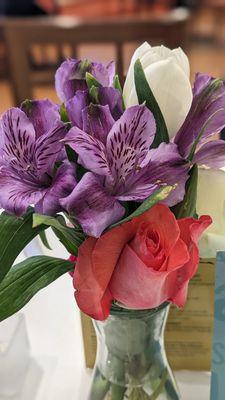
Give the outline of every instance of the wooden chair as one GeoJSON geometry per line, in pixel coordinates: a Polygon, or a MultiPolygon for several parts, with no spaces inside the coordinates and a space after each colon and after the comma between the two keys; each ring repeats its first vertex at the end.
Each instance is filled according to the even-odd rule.
{"type": "Polygon", "coordinates": [[[7,64],[6,49],[4,36],[4,32],[2,24],[2,18],[0,18],[0,78],[3,79],[1,78],[5,79],[7,76],[7,69],[8,71],[7,64]]]}
{"type": "Polygon", "coordinates": [[[123,44],[129,42],[142,42],[146,40],[162,43],[172,48],[184,45],[186,26],[188,19],[188,15],[172,12],[162,16],[154,16],[142,14],[135,16],[125,16],[102,19],[88,20],[66,17],[53,17],[37,18],[15,19],[6,19],[4,22],[4,32],[8,50],[10,70],[15,104],[20,104],[25,98],[32,98],[32,87],[36,81],[30,58],[30,51],[34,45],[39,44],[39,45],[54,44],[58,50],[59,58],[58,62],[62,61],[64,45],[70,46],[71,56],[76,58],[77,54],[77,46],[84,43],[93,44],[93,43],[114,44],[116,51],[117,70],[122,78],[124,71],[123,44]]]}

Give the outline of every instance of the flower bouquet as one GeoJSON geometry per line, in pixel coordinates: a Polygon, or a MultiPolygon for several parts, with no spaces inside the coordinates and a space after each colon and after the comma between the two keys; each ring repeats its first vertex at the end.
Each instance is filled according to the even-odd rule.
{"type": "Polygon", "coordinates": [[[179,393],[165,355],[163,335],[170,302],[182,308],[186,301],[189,281],[196,272],[199,260],[198,239],[211,223],[211,216],[198,216],[196,209],[198,167],[219,168],[225,165],[225,141],[208,139],[225,126],[225,86],[223,80],[197,73],[192,90],[189,78],[189,61],[181,49],[170,50],[163,46],[153,47],[145,43],[134,52],[123,89],[112,62],[107,65],[95,62],[67,59],[56,72],[56,90],[62,105],[54,104],[48,100],[33,101],[25,100],[21,107],[8,110],[1,119],[0,162],[0,205],[4,210],[0,216],[0,320],[7,318],[20,309],[41,289],[66,273],[72,274],[76,301],[81,310],[94,319],[98,340],[98,353],[89,400],[118,400],[179,399],[179,393]],[[42,255],[29,258],[13,267],[15,259],[27,244],[39,235],[45,245],[49,246],[45,232],[50,227],[71,256],[66,260],[42,255]]]}

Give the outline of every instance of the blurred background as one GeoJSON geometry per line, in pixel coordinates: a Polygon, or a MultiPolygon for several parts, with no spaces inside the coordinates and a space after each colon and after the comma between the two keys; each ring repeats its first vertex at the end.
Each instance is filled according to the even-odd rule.
{"type": "MultiPolygon", "coordinates": [[[[225,0],[0,0],[0,113],[13,106],[19,105],[26,98],[49,98],[57,102],[57,97],[54,90],[54,76],[57,66],[67,57],[87,58],[103,62],[116,59],[118,72],[123,80],[126,73],[132,53],[139,44],[146,40],[152,45],[163,44],[171,48],[181,46],[186,52],[190,61],[192,82],[196,72],[201,71],[217,77],[225,77],[225,0]]],[[[17,320],[18,316],[12,317],[0,329],[0,384],[0,400],[60,400],[64,397],[68,400],[84,400],[90,376],[84,368],[84,357],[79,313],[75,305],[70,275],[61,278],[52,285],[39,293],[22,311],[26,324],[17,320]],[[7,341],[9,348],[11,335],[21,356],[15,355],[15,349],[11,358],[5,358],[3,344],[7,341]],[[26,360],[23,369],[20,359],[26,360]],[[11,380],[6,380],[7,375],[11,380]]],[[[209,400],[209,374],[189,374],[176,373],[185,400],[209,400]]],[[[68,256],[62,246],[58,245],[54,238],[50,238],[54,255],[63,258],[68,256]]],[[[25,257],[46,251],[34,243],[21,257],[25,257]]]]}
{"type": "Polygon", "coordinates": [[[225,77],[225,0],[85,0],[0,0],[0,113],[11,106],[19,104],[25,98],[40,98],[49,97],[56,101],[53,84],[55,70],[65,57],[71,56],[102,61],[116,59],[118,71],[121,76],[125,75],[130,58],[137,44],[147,40],[153,45],[162,43],[170,47],[182,46],[190,58],[192,81],[195,72],[200,71],[209,73],[215,76],[225,77]]]}

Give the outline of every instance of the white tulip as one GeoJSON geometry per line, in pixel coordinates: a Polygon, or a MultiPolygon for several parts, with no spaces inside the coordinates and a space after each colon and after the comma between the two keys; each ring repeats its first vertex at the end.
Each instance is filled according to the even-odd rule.
{"type": "Polygon", "coordinates": [[[136,60],[140,59],[143,68],[148,82],[153,93],[157,101],[165,120],[170,138],[172,138],[178,131],[185,119],[191,106],[193,96],[192,89],[189,77],[190,75],[190,70],[188,58],[181,48],[171,50],[164,46],[151,47],[146,41],[134,52],[129,68],[123,91],[125,104],[127,108],[138,103],[134,80],[134,65],[136,60]]]}
{"type": "Polygon", "coordinates": [[[223,170],[206,169],[200,168],[199,171],[198,190],[197,201],[197,213],[200,215],[206,214],[211,216],[213,220],[212,224],[203,235],[199,243],[200,253],[201,257],[206,258],[216,258],[216,251],[225,251],[225,171],[223,170]]]}

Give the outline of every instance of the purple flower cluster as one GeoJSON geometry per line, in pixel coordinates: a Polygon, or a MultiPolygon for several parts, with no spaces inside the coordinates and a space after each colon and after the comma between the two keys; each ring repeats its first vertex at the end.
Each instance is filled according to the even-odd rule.
{"type": "Polygon", "coordinates": [[[165,185],[174,185],[174,189],[165,201],[171,207],[182,201],[185,193],[185,186],[190,168],[194,164],[204,165],[217,168],[225,165],[225,142],[218,140],[208,141],[209,136],[221,130],[225,125],[225,85],[223,81],[204,75],[198,74],[194,85],[192,106],[186,119],[176,136],[168,143],[162,143],[156,148],[151,148],[156,132],[156,121],[151,111],[144,105],[137,105],[124,110],[122,93],[114,87],[115,69],[114,62],[107,65],[86,61],[68,60],[61,65],[56,74],[56,89],[60,100],[64,103],[69,123],[62,122],[60,114],[60,107],[47,100],[24,102],[20,108],[12,108],[1,117],[0,156],[0,206],[8,212],[19,216],[23,215],[30,205],[34,206],[37,213],[52,215],[62,211],[68,214],[81,226],[86,234],[98,237],[107,227],[121,219],[125,214],[127,205],[143,201],[161,187],[165,185]],[[70,162],[67,156],[68,147],[74,153],[74,160],[70,162]],[[92,87],[88,84],[87,76],[93,78],[98,84],[92,87]]]}

